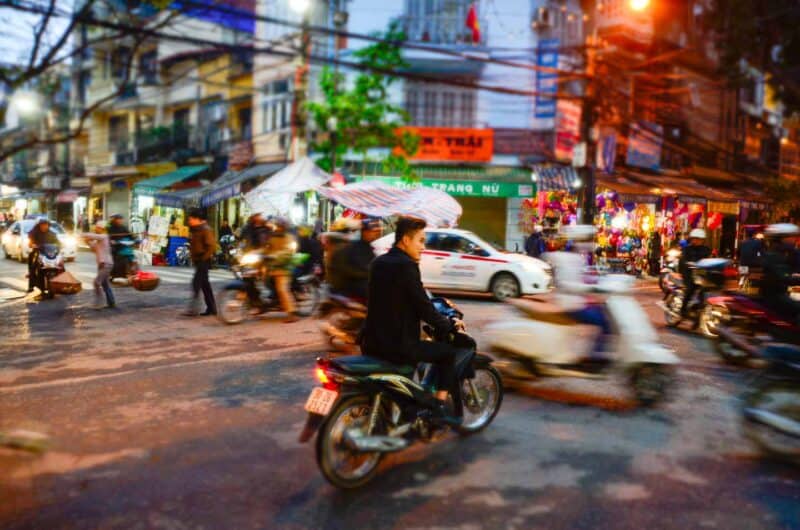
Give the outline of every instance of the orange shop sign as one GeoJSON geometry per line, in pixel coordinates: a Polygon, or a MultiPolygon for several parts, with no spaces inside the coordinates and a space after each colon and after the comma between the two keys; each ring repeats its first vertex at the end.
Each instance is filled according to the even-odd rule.
{"type": "Polygon", "coordinates": [[[420,142],[418,150],[410,159],[414,160],[437,161],[482,162],[490,162],[493,155],[493,129],[446,128],[438,127],[401,127],[399,133],[408,132],[420,136],[420,142]]]}

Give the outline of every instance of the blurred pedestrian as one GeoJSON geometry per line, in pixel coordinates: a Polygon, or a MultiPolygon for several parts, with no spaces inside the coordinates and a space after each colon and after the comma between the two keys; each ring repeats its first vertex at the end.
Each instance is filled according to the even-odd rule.
{"type": "Polygon", "coordinates": [[[546,246],[543,238],[541,225],[535,226],[533,231],[525,241],[524,248],[527,255],[532,257],[539,258],[546,250],[546,246]]]}
{"type": "Polygon", "coordinates": [[[269,274],[281,304],[282,309],[287,315],[283,322],[290,323],[299,320],[296,311],[295,301],[291,292],[292,272],[292,258],[297,248],[297,244],[294,238],[289,232],[289,220],[278,216],[271,221],[272,229],[267,246],[266,254],[269,259],[269,274]]]}
{"type": "Polygon", "coordinates": [[[655,277],[658,276],[660,269],[661,247],[661,237],[656,231],[652,231],[649,237],[648,244],[648,260],[650,272],[650,275],[655,277]]]}
{"type": "Polygon", "coordinates": [[[106,232],[104,221],[100,221],[95,224],[94,233],[90,233],[86,232],[81,235],[95,254],[97,266],[97,274],[94,280],[94,290],[95,296],[94,305],[95,309],[99,309],[103,308],[101,290],[104,292],[106,301],[105,307],[115,308],[115,300],[110,283],[110,275],[113,268],[113,258],[111,253],[111,249],[109,236],[106,232]]]}
{"type": "Polygon", "coordinates": [[[219,234],[218,234],[220,239],[225,236],[233,235],[233,231],[229,224],[228,220],[223,220],[222,222],[219,230],[219,234]]]}
{"type": "Polygon", "coordinates": [[[196,317],[199,313],[199,294],[202,290],[206,307],[206,311],[201,315],[205,316],[218,314],[209,279],[209,272],[212,260],[217,248],[217,242],[211,229],[207,224],[205,216],[201,210],[195,209],[189,213],[188,220],[191,234],[190,249],[192,260],[195,266],[195,272],[192,282],[193,296],[188,309],[183,315],[196,317]]]}
{"type": "Polygon", "coordinates": [[[317,238],[313,236],[313,228],[309,226],[302,226],[297,229],[298,237],[298,253],[307,254],[308,258],[301,266],[298,272],[299,276],[315,273],[321,273],[322,269],[323,255],[323,249],[321,244],[317,238]]]}

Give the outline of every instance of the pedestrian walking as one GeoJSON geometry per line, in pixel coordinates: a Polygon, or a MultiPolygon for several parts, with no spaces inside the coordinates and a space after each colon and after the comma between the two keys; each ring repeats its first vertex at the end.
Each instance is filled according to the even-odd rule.
{"type": "Polygon", "coordinates": [[[213,232],[206,222],[205,215],[198,209],[190,211],[188,219],[191,234],[190,249],[192,260],[195,266],[195,272],[192,282],[193,296],[188,309],[183,315],[190,316],[199,316],[199,294],[202,290],[206,307],[206,311],[201,315],[217,315],[215,302],[209,279],[209,273],[212,259],[216,251],[217,245],[213,232]]]}
{"type": "Polygon", "coordinates": [[[82,233],[81,235],[95,254],[97,266],[97,274],[94,280],[94,288],[95,298],[94,305],[95,309],[99,309],[103,308],[101,290],[104,292],[106,301],[105,307],[113,308],[116,306],[114,297],[110,282],[110,275],[113,268],[113,258],[111,253],[110,240],[109,236],[106,232],[104,221],[99,221],[95,224],[94,233],[82,233]]]}

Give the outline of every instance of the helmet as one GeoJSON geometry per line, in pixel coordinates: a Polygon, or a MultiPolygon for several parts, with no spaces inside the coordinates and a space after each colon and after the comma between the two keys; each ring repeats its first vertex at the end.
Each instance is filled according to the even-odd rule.
{"type": "Polygon", "coordinates": [[[800,235],[800,227],[790,223],[779,223],[770,225],[766,228],[764,232],[767,237],[774,238],[792,237],[800,235]]]}
{"type": "Polygon", "coordinates": [[[704,229],[698,228],[694,228],[696,229],[691,230],[689,234],[689,238],[691,239],[695,238],[698,239],[706,239],[706,232],[704,229]]]}
{"type": "Polygon", "coordinates": [[[593,225],[568,225],[563,227],[561,232],[563,237],[574,242],[587,241],[591,241],[595,238],[596,230],[593,225]]]}
{"type": "Polygon", "coordinates": [[[340,217],[333,222],[330,227],[330,230],[334,232],[345,232],[358,231],[361,227],[359,221],[351,218],[340,217]]]}
{"type": "Polygon", "coordinates": [[[111,221],[112,220],[116,220],[117,219],[122,220],[123,218],[124,217],[120,214],[114,214],[110,216],[111,221]]]}
{"type": "Polygon", "coordinates": [[[50,224],[50,220],[48,218],[44,217],[40,217],[37,222],[37,224],[41,225],[42,224],[50,224]]]}

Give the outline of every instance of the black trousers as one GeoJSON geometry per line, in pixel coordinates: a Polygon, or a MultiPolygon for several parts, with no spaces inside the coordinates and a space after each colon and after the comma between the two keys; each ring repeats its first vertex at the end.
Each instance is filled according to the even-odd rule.
{"type": "Polygon", "coordinates": [[[201,261],[195,263],[195,273],[192,281],[193,295],[193,299],[195,300],[199,297],[199,293],[202,289],[207,311],[212,312],[216,312],[216,307],[214,298],[209,279],[210,261],[201,261]]]}
{"type": "Polygon", "coordinates": [[[34,249],[31,249],[28,256],[28,289],[31,290],[35,287],[39,280],[36,277],[36,261],[38,257],[38,250],[34,249]]]}
{"type": "Polygon", "coordinates": [[[426,362],[434,365],[438,379],[437,389],[449,391],[453,401],[455,415],[459,417],[463,415],[463,406],[460,386],[456,369],[456,362],[462,352],[459,348],[446,343],[421,341],[415,348],[410,350],[405,357],[406,362],[426,362]]]}

